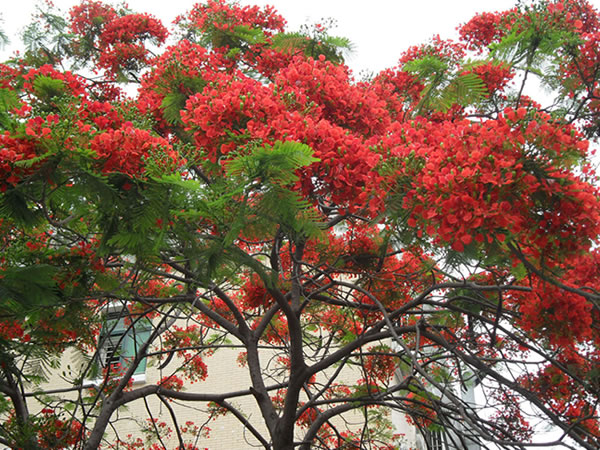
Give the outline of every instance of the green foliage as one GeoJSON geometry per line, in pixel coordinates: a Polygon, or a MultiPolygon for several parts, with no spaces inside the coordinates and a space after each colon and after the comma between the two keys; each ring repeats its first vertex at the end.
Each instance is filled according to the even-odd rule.
{"type": "Polygon", "coordinates": [[[444,80],[446,71],[449,69],[447,62],[443,61],[440,57],[432,55],[426,55],[421,58],[415,59],[404,64],[403,70],[417,75],[419,79],[427,80],[435,84],[439,84],[444,80]]]}
{"type": "Polygon", "coordinates": [[[279,141],[272,146],[256,147],[250,154],[239,156],[227,163],[227,173],[232,176],[243,176],[249,180],[257,180],[260,182],[267,182],[279,185],[288,185],[296,182],[298,178],[294,171],[302,167],[307,166],[320,160],[313,157],[313,150],[308,146],[301,143],[290,141],[281,142],[279,141]]]}
{"type": "Polygon", "coordinates": [[[10,131],[14,131],[15,123],[11,117],[9,113],[12,109],[17,107],[19,104],[19,100],[17,95],[15,91],[3,88],[0,88],[0,125],[1,129],[10,131]]]}
{"type": "Polygon", "coordinates": [[[546,6],[539,2],[535,2],[530,5],[521,5],[522,15],[517,16],[515,21],[500,42],[491,45],[490,56],[496,60],[505,62],[513,66],[538,76],[543,86],[548,89],[561,91],[560,101],[568,100],[568,92],[576,91],[584,87],[580,84],[576,86],[558,75],[560,66],[564,63],[565,55],[576,56],[578,44],[582,43],[581,37],[571,31],[565,30],[560,21],[547,17],[546,6]]]}
{"type": "Polygon", "coordinates": [[[45,100],[49,100],[55,97],[59,96],[64,93],[65,88],[64,83],[62,80],[55,79],[47,76],[40,75],[36,77],[33,83],[33,86],[36,94],[40,99],[45,100]]]}
{"type": "MultiPolygon", "coordinates": [[[[4,48],[6,46],[10,43],[10,41],[4,30],[0,29],[0,49],[4,48]]],[[[0,13],[0,23],[3,23],[2,16],[0,13]]]]}
{"type": "Polygon", "coordinates": [[[402,448],[401,441],[401,435],[395,433],[396,429],[391,419],[391,413],[389,409],[379,408],[366,409],[368,428],[368,437],[375,442],[380,442],[386,445],[398,445],[394,448],[402,448]]]}
{"type": "Polygon", "coordinates": [[[525,279],[528,274],[528,272],[526,268],[522,262],[518,264],[511,267],[511,273],[515,278],[518,281],[525,279]]]}
{"type": "Polygon", "coordinates": [[[404,65],[403,70],[415,74],[421,81],[425,82],[425,87],[422,92],[422,98],[417,108],[417,112],[429,110],[446,111],[455,104],[465,106],[476,104],[485,98],[487,90],[483,81],[474,73],[464,73],[454,74],[450,73],[448,64],[439,57],[431,55],[427,55],[421,58],[410,61],[404,65]]]}
{"type": "Polygon", "coordinates": [[[310,38],[307,36],[299,32],[290,32],[286,33],[280,33],[272,37],[272,44],[273,48],[279,49],[288,52],[292,52],[296,50],[304,51],[310,38]]]}
{"type": "Polygon", "coordinates": [[[52,266],[39,264],[37,265],[18,268],[6,268],[2,273],[2,278],[0,278],[0,298],[2,298],[2,309],[5,314],[8,313],[20,316],[35,314],[41,308],[45,306],[51,305],[59,300],[59,291],[54,277],[58,270],[52,266]]]}
{"type": "Polygon", "coordinates": [[[185,106],[187,96],[179,92],[173,92],[175,93],[170,93],[165,96],[161,104],[161,108],[163,109],[163,116],[166,121],[170,124],[177,124],[182,123],[180,112],[185,106]]]}
{"type": "Polygon", "coordinates": [[[280,225],[295,235],[315,236],[318,231],[318,218],[311,206],[310,202],[302,197],[299,193],[292,189],[294,183],[298,182],[297,170],[319,160],[312,156],[312,149],[306,145],[295,142],[277,142],[272,146],[256,147],[250,154],[239,156],[227,163],[227,171],[230,176],[243,178],[247,186],[245,204],[251,209],[244,212],[243,216],[257,217],[257,224],[265,221],[272,226],[280,225]]]}
{"type": "Polygon", "coordinates": [[[461,74],[451,80],[441,94],[439,98],[439,107],[435,108],[444,111],[450,108],[454,103],[462,106],[468,106],[476,103],[482,100],[488,92],[481,78],[471,72],[465,74],[461,74]]]}
{"type": "Polygon", "coordinates": [[[163,186],[163,190],[157,189],[154,195],[148,186],[144,186],[144,197],[154,198],[155,204],[135,207],[126,212],[112,209],[106,215],[109,228],[115,230],[107,242],[109,246],[118,246],[139,254],[138,246],[157,248],[153,243],[157,239],[156,217],[175,217],[191,226],[182,225],[177,228],[177,232],[188,248],[184,250],[192,267],[199,271],[207,279],[234,274],[240,264],[246,264],[235,251],[235,245],[241,234],[252,236],[257,239],[272,232],[280,226],[288,233],[295,236],[313,236],[319,232],[318,216],[308,201],[300,196],[293,188],[298,179],[296,171],[317,161],[310,147],[296,142],[278,142],[271,146],[255,146],[247,153],[232,157],[226,164],[227,177],[214,180],[209,186],[192,180],[182,180],[173,175],[167,175],[156,180],[157,185],[163,186]],[[217,235],[206,235],[199,241],[196,234],[197,223],[215,223],[222,232],[217,235]],[[165,195],[169,196],[171,211],[164,211],[165,195]],[[165,186],[170,186],[169,195],[164,192],[165,186]],[[133,224],[124,228],[123,221],[133,224]],[[165,215],[155,214],[162,209],[165,215]]]}
{"type": "Polygon", "coordinates": [[[291,32],[287,33],[280,33],[274,36],[272,40],[272,47],[290,53],[302,53],[307,56],[315,58],[323,54],[327,60],[337,64],[343,63],[345,54],[352,52],[353,48],[353,44],[349,39],[344,37],[324,35],[318,36],[310,36],[302,32],[291,32]]]}
{"type": "Polygon", "coordinates": [[[251,28],[245,25],[239,25],[234,28],[233,36],[238,39],[242,42],[252,45],[265,43],[266,39],[264,33],[261,29],[257,28],[251,28]]]}
{"type": "MultiPolygon", "coordinates": [[[[46,351],[41,349],[31,344],[23,353],[27,356],[22,365],[24,374],[31,385],[35,386],[48,380],[51,375],[60,367],[60,354],[50,354],[46,351]]],[[[44,396],[47,400],[51,400],[53,397],[44,396]]]]}
{"type": "Polygon", "coordinates": [[[69,27],[66,19],[53,10],[52,6],[48,6],[46,10],[38,7],[37,10],[39,20],[31,23],[22,33],[22,39],[27,51],[26,58],[30,60],[33,65],[40,66],[47,63],[54,65],[65,56],[72,56],[71,46],[72,36],[69,32],[69,27]]]}
{"type": "Polygon", "coordinates": [[[8,413],[14,408],[12,404],[7,398],[7,397],[2,394],[0,394],[0,414],[6,414],[8,413]]]}
{"type": "Polygon", "coordinates": [[[232,30],[214,27],[204,33],[199,39],[200,44],[207,47],[217,48],[228,47],[230,50],[230,56],[234,56],[235,51],[247,49],[249,45],[259,44],[266,42],[266,38],[262,29],[258,28],[254,28],[244,25],[238,25],[232,30]]]}
{"type": "Polygon", "coordinates": [[[115,200],[115,204],[103,206],[103,218],[106,222],[105,244],[110,248],[141,257],[150,258],[162,249],[166,233],[160,225],[164,218],[167,223],[169,215],[169,206],[164,200],[169,194],[162,185],[154,183],[147,183],[143,185],[135,185],[129,190],[122,192],[115,200]]]}
{"type": "Polygon", "coordinates": [[[554,59],[565,44],[573,39],[574,35],[570,32],[566,32],[558,27],[555,21],[548,19],[543,9],[539,9],[540,5],[522,6],[526,15],[520,16],[500,42],[492,45],[491,56],[496,59],[506,61],[513,65],[519,65],[526,69],[536,72],[548,61],[554,59]]]}
{"type": "Polygon", "coordinates": [[[2,196],[0,199],[0,217],[5,217],[25,227],[30,228],[40,223],[43,218],[42,212],[31,203],[21,191],[17,189],[8,189],[2,196]]]}

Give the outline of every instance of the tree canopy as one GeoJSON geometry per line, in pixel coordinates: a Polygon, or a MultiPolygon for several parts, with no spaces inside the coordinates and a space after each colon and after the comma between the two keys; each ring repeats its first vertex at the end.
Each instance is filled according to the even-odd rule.
{"type": "Polygon", "coordinates": [[[459,41],[435,38],[400,54],[397,66],[358,81],[343,61],[352,44],[322,23],[286,31],[285,20],[272,9],[208,0],[183,13],[169,31],[158,18],[94,0],[85,0],[62,16],[49,7],[23,33],[24,51],[0,66],[0,444],[13,448],[210,448],[209,421],[229,413],[243,424],[249,439],[266,449],[396,448],[388,411],[399,411],[425,435],[439,433],[456,448],[478,443],[484,448],[525,449],[529,444],[588,449],[600,448],[600,196],[592,157],[600,135],[600,15],[586,0],[531,1],[502,12],[483,12],[459,27],[459,41]],[[212,392],[202,386],[212,363],[242,365],[251,383],[244,391],[212,392]],[[133,402],[145,401],[148,426],[138,436],[118,434],[119,410],[133,402]],[[158,366],[164,376],[157,383],[132,384],[137,371],[158,366]],[[197,410],[198,421],[184,424],[170,402],[197,410]],[[159,401],[170,414],[160,426],[147,400],[159,401]],[[127,339],[132,352],[120,358],[106,346],[119,345],[127,339]],[[241,396],[252,400],[260,414],[249,414],[236,403],[241,396]],[[59,390],[47,382],[51,375],[61,372],[59,390]],[[538,436],[550,424],[557,432],[551,439],[538,436]],[[482,394],[476,403],[463,394],[476,388],[482,394]],[[236,358],[227,361],[223,349],[235,349],[236,358]],[[117,345],[109,328],[122,330],[117,345]]]}

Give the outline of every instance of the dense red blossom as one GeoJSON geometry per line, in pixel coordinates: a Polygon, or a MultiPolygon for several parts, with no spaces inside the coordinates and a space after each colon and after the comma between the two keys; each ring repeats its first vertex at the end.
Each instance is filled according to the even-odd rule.
{"type": "Polygon", "coordinates": [[[10,186],[14,185],[20,181],[22,177],[33,171],[24,167],[16,167],[15,162],[34,158],[37,154],[34,141],[29,140],[13,138],[7,130],[6,132],[0,135],[0,181],[0,190],[4,191],[10,186]]]}
{"type": "Polygon", "coordinates": [[[151,135],[147,130],[138,129],[126,123],[121,128],[114,130],[108,130],[95,136],[91,143],[91,148],[102,162],[102,172],[107,173],[119,172],[134,177],[143,176],[144,159],[153,153],[165,155],[164,163],[166,167],[176,168],[179,163],[179,158],[165,139],[151,135]]]}
{"type": "Polygon", "coordinates": [[[70,12],[72,20],[71,30],[80,37],[81,41],[75,44],[75,48],[84,53],[90,49],[85,48],[92,46],[95,52],[91,58],[97,61],[100,68],[106,69],[113,74],[126,70],[136,71],[145,66],[149,61],[149,52],[145,45],[146,41],[150,41],[156,44],[164,43],[168,35],[168,31],[159,20],[148,14],[120,13],[116,11],[112,7],[96,1],[85,1],[81,5],[73,7],[70,12]]]}
{"type": "Polygon", "coordinates": [[[463,43],[450,40],[442,40],[439,35],[433,37],[429,43],[410,47],[401,55],[399,62],[401,66],[409,62],[429,56],[434,56],[452,64],[457,64],[465,55],[465,47],[463,43]]]}
{"type": "Polygon", "coordinates": [[[101,44],[108,47],[117,43],[125,44],[152,38],[159,43],[163,43],[166,39],[168,35],[167,31],[159,20],[147,14],[131,14],[124,16],[115,18],[107,22],[101,35],[101,44]]]}
{"type": "Polygon", "coordinates": [[[416,76],[400,69],[386,69],[376,76],[373,82],[373,86],[379,97],[386,101],[386,108],[389,112],[391,120],[400,122],[404,122],[410,111],[410,105],[417,103],[425,86],[416,76]]]}
{"type": "Polygon", "coordinates": [[[572,31],[583,34],[588,33],[594,33],[600,31],[600,22],[597,11],[593,4],[586,0],[558,0],[553,4],[549,4],[547,9],[549,14],[556,22],[564,24],[572,31]]]}
{"type": "Polygon", "coordinates": [[[598,232],[599,207],[595,188],[560,167],[564,158],[585,152],[587,143],[578,139],[575,130],[571,132],[552,125],[551,118],[544,113],[536,113],[536,120],[526,123],[521,122],[527,112],[523,107],[517,111],[507,110],[504,117],[483,122],[445,122],[436,124],[420,121],[405,125],[394,124],[392,134],[384,139],[383,144],[394,154],[405,159],[403,165],[411,179],[401,178],[401,183],[407,183],[404,207],[411,212],[407,225],[416,227],[439,242],[449,243],[456,250],[461,251],[474,240],[479,243],[505,240],[508,234],[527,241],[533,240],[539,249],[553,249],[573,252],[580,248],[585,248],[598,232]],[[551,202],[556,208],[548,212],[544,202],[551,202]],[[554,239],[550,236],[574,237],[576,240],[554,239]],[[486,188],[480,191],[473,188],[482,183],[486,188]],[[534,166],[541,169],[528,173],[534,166]]]}
{"type": "Polygon", "coordinates": [[[75,33],[83,35],[87,35],[101,28],[104,24],[109,23],[118,17],[114,8],[100,1],[88,0],[83,0],[80,4],[75,6],[70,10],[71,22],[71,30],[75,33]]]}
{"type": "Polygon", "coordinates": [[[291,61],[288,67],[281,70],[276,76],[274,82],[281,91],[284,98],[289,98],[290,106],[301,111],[310,105],[315,105],[308,113],[317,118],[323,118],[336,125],[353,130],[368,137],[372,134],[380,134],[389,124],[389,117],[385,109],[385,101],[372,90],[368,84],[354,84],[346,67],[323,60],[325,58],[315,59],[296,56],[291,61]]]}
{"type": "Polygon", "coordinates": [[[517,12],[516,8],[500,13],[491,13],[487,12],[476,14],[471,20],[459,27],[459,33],[462,40],[467,43],[467,48],[471,50],[483,51],[486,47],[495,42],[499,42],[506,34],[509,29],[505,26],[512,21],[517,12]]]}
{"type": "MultiPolygon", "coordinates": [[[[204,4],[196,4],[186,18],[191,22],[192,26],[197,28],[205,32],[214,29],[233,32],[236,28],[241,26],[253,29],[259,29],[268,34],[275,32],[281,32],[286,22],[270,5],[262,9],[257,6],[240,6],[236,4],[230,4],[223,0],[209,0],[204,4]]],[[[178,20],[182,21],[183,17],[178,20]]]]}
{"type": "MultiPolygon", "coordinates": [[[[531,293],[511,296],[511,303],[515,303],[515,307],[521,314],[519,321],[523,329],[534,332],[539,338],[546,337],[551,345],[557,348],[568,348],[575,342],[583,343],[590,342],[597,346],[600,341],[600,336],[594,324],[597,313],[593,312],[594,306],[591,302],[580,295],[572,292],[565,292],[557,286],[537,276],[532,276],[531,281],[533,289],[531,293]]],[[[562,263],[560,269],[564,271],[563,282],[572,287],[597,285],[600,280],[600,257],[598,251],[581,256],[576,256],[562,263]]]]}
{"type": "Polygon", "coordinates": [[[137,105],[141,112],[152,114],[165,130],[170,126],[163,116],[163,111],[169,104],[164,102],[167,95],[183,95],[182,106],[188,98],[202,90],[206,83],[212,80],[215,71],[230,71],[234,65],[233,61],[218,52],[210,52],[201,45],[185,40],[181,40],[178,45],[167,48],[163,54],[154,61],[152,70],[142,76],[139,98],[137,105]]]}
{"type": "Polygon", "coordinates": [[[83,101],[78,110],[78,115],[82,121],[81,126],[83,131],[86,131],[83,121],[87,121],[88,127],[92,124],[99,130],[117,129],[120,128],[124,121],[121,113],[109,102],[91,101],[83,101]]]}
{"type": "Polygon", "coordinates": [[[473,73],[479,76],[484,83],[487,90],[487,94],[488,96],[501,91],[506,87],[510,80],[514,78],[515,72],[507,65],[489,62],[487,63],[475,66],[471,71],[465,73],[473,73]]]}
{"type": "Polygon", "coordinates": [[[242,287],[241,294],[241,304],[246,308],[250,309],[262,306],[269,306],[273,300],[268,293],[262,282],[258,276],[255,276],[248,279],[242,287]]]}
{"type": "Polygon", "coordinates": [[[239,145],[243,145],[251,139],[260,139],[267,143],[276,141],[276,130],[269,122],[284,112],[284,106],[273,94],[272,89],[263,85],[257,81],[244,76],[219,73],[215,77],[211,84],[189,99],[186,105],[186,110],[182,115],[182,119],[187,126],[188,130],[193,131],[196,144],[199,148],[205,149],[211,162],[216,162],[239,145]]]}
{"type": "Polygon", "coordinates": [[[23,338],[24,334],[24,330],[23,329],[22,324],[16,321],[0,321],[0,338],[6,340],[19,339],[23,338]]]}
{"type": "Polygon", "coordinates": [[[68,71],[60,71],[48,64],[46,64],[38,68],[31,69],[23,75],[24,82],[22,87],[31,92],[35,92],[35,80],[39,77],[43,76],[63,82],[64,89],[70,94],[76,96],[81,96],[85,95],[87,84],[83,78],[68,71]]]}
{"type": "Polygon", "coordinates": [[[157,383],[162,387],[166,389],[178,391],[182,390],[184,385],[184,381],[180,377],[173,375],[164,377],[157,383]]]}

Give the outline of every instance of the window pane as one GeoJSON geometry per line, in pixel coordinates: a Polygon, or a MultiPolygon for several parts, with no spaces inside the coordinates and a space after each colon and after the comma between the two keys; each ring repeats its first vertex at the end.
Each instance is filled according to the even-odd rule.
{"type": "MultiPolygon", "coordinates": [[[[130,361],[132,361],[143,345],[147,342],[150,337],[151,332],[150,330],[134,329],[133,328],[129,330],[124,348],[124,356],[130,361]]],[[[134,374],[141,374],[145,372],[146,364],[146,357],[139,364],[135,370],[134,374]]]]}
{"type": "Polygon", "coordinates": [[[444,444],[444,440],[442,432],[438,431],[434,431],[436,432],[431,432],[430,436],[431,440],[431,449],[434,450],[443,450],[445,449],[444,444]]]}
{"type": "Polygon", "coordinates": [[[113,333],[102,338],[101,337],[102,348],[100,352],[102,366],[106,368],[113,368],[122,362],[121,360],[122,356],[122,344],[125,339],[123,333],[113,333]]]}
{"type": "MultiPolygon", "coordinates": [[[[99,344],[99,355],[100,365],[105,368],[115,369],[117,365],[120,365],[120,371],[125,370],[133,360],[135,356],[150,337],[152,328],[151,323],[146,319],[134,321],[134,324],[126,317],[129,313],[127,309],[120,309],[107,311],[105,322],[100,335],[99,344]]],[[[146,357],[138,364],[133,375],[137,375],[145,373],[146,363],[146,357]]]]}

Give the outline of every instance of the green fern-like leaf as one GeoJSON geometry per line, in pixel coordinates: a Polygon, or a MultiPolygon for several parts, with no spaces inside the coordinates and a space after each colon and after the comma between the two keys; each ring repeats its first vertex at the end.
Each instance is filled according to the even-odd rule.
{"type": "Polygon", "coordinates": [[[352,52],[354,49],[354,45],[351,40],[345,37],[337,36],[327,36],[323,42],[330,46],[334,47],[341,51],[352,52]]]}
{"type": "Polygon", "coordinates": [[[73,36],[69,31],[68,23],[66,19],[60,15],[52,13],[51,7],[47,10],[38,9],[37,14],[39,21],[34,22],[25,29],[22,34],[22,38],[26,48],[26,56],[39,65],[47,63],[55,64],[64,57],[73,55],[72,48],[72,40],[73,36]]]}
{"type": "Polygon", "coordinates": [[[3,276],[0,280],[0,294],[2,297],[2,306],[3,310],[21,316],[27,314],[30,318],[33,313],[33,311],[47,305],[49,305],[58,300],[58,289],[54,277],[56,273],[56,268],[48,265],[41,265],[15,268],[8,268],[3,271],[3,276]]]}
{"type": "Polygon", "coordinates": [[[414,74],[418,76],[418,78],[432,82],[441,82],[445,73],[448,69],[448,64],[438,57],[431,55],[427,55],[423,57],[408,62],[403,66],[403,70],[414,74]]]}
{"type": "Polygon", "coordinates": [[[352,52],[354,47],[352,43],[348,38],[335,36],[319,36],[318,39],[299,32],[292,32],[290,33],[282,33],[275,35],[272,39],[272,44],[273,48],[282,50],[289,53],[301,52],[307,56],[315,58],[320,55],[324,55],[326,59],[336,64],[344,62],[344,55],[352,52]]]}
{"type": "Polygon", "coordinates": [[[18,189],[9,189],[0,196],[0,217],[6,217],[20,225],[30,228],[40,223],[42,216],[41,212],[30,205],[23,194],[18,189]]]}
{"type": "Polygon", "coordinates": [[[15,108],[19,105],[19,100],[17,94],[12,90],[0,88],[0,127],[5,130],[13,131],[15,127],[9,111],[15,108]]]}
{"type": "Polygon", "coordinates": [[[250,180],[257,179],[283,185],[296,182],[298,178],[294,172],[301,167],[307,166],[319,160],[313,157],[313,152],[311,148],[304,144],[292,141],[283,142],[279,141],[272,146],[266,146],[255,149],[251,154],[238,157],[229,162],[227,166],[228,175],[237,176],[245,175],[250,180]]]}
{"type": "Polygon", "coordinates": [[[163,117],[168,123],[173,125],[182,123],[180,111],[184,109],[187,96],[178,92],[170,93],[165,96],[161,104],[161,108],[163,109],[163,117]]]}
{"type": "Polygon", "coordinates": [[[291,32],[289,33],[280,33],[272,37],[272,47],[276,49],[287,51],[292,51],[297,50],[303,52],[306,46],[309,39],[308,36],[298,32],[291,32]]]}
{"type": "Polygon", "coordinates": [[[34,80],[33,85],[36,95],[43,99],[50,99],[54,97],[62,95],[65,91],[65,86],[63,80],[54,79],[46,76],[40,75],[34,80]]]}
{"type": "Polygon", "coordinates": [[[234,28],[234,36],[240,40],[249,44],[258,44],[266,42],[266,38],[263,31],[259,28],[252,28],[245,25],[239,25],[234,28]]]}
{"type": "Polygon", "coordinates": [[[257,203],[256,208],[257,215],[272,223],[276,224],[285,230],[294,234],[312,238],[318,236],[321,231],[320,217],[317,212],[308,201],[304,199],[296,192],[278,186],[274,186],[264,193],[264,194],[257,203]]]}
{"type": "MultiPolygon", "coordinates": [[[[230,176],[245,179],[247,184],[257,190],[252,196],[250,211],[240,211],[241,215],[255,217],[254,226],[268,229],[275,224],[295,234],[306,236],[314,236],[319,232],[318,215],[311,205],[296,192],[286,187],[294,184],[298,178],[295,172],[300,168],[309,165],[319,160],[312,156],[313,152],[311,148],[301,143],[288,141],[286,142],[277,142],[272,146],[266,146],[254,149],[251,154],[237,157],[228,164],[227,169],[230,176]]],[[[232,230],[232,236],[237,236],[237,230],[232,230]]]]}
{"type": "Polygon", "coordinates": [[[487,92],[484,82],[475,74],[469,73],[454,75],[449,72],[448,64],[437,56],[427,55],[422,58],[411,61],[404,65],[403,70],[413,73],[426,84],[422,92],[420,101],[417,111],[430,109],[442,111],[446,111],[455,104],[466,106],[480,102],[485,96],[487,92]]]}
{"type": "Polygon", "coordinates": [[[0,30],[0,49],[1,49],[7,46],[10,42],[7,35],[6,34],[3,30],[0,30]]]}
{"type": "Polygon", "coordinates": [[[481,101],[485,96],[487,92],[484,82],[476,74],[470,73],[462,74],[451,80],[445,89],[443,89],[437,101],[438,109],[445,111],[449,109],[454,104],[465,106],[481,101]]]}

